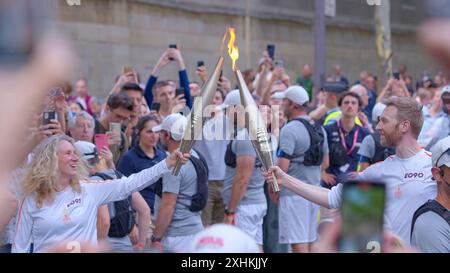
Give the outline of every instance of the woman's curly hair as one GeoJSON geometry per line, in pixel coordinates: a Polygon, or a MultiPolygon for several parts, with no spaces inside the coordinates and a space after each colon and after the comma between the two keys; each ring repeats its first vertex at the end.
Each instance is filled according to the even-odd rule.
{"type": "MultiPolygon", "coordinates": [[[[58,190],[58,185],[60,177],[60,172],[58,164],[58,146],[61,141],[66,141],[74,145],[74,141],[70,136],[60,134],[62,135],[56,135],[46,139],[39,144],[35,150],[32,162],[27,168],[23,183],[24,191],[23,191],[25,197],[35,193],[36,206],[40,209],[45,202],[51,203],[53,201],[54,195],[58,190]]],[[[80,183],[79,181],[88,177],[88,172],[85,165],[82,160],[77,161],[77,173],[70,181],[70,185],[74,191],[81,192],[80,183]]],[[[80,153],[76,150],[76,152],[81,159],[80,153]]]]}

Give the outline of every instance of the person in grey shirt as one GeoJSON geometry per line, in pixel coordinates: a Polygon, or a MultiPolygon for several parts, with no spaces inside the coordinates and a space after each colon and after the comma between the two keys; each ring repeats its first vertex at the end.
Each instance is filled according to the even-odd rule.
{"type": "MultiPolygon", "coordinates": [[[[193,212],[189,210],[192,196],[197,192],[197,172],[192,162],[188,161],[185,165],[182,166],[178,175],[167,174],[162,177],[162,197],[156,196],[155,204],[156,222],[154,233],[151,239],[152,243],[161,243],[165,252],[185,252],[188,244],[198,232],[202,231],[203,227],[201,217],[201,212],[193,212]]],[[[185,117],[177,113],[169,115],[160,125],[153,127],[152,131],[160,133],[160,140],[163,147],[166,151],[172,152],[179,148],[187,122],[185,117]]],[[[191,156],[198,158],[198,154],[193,150],[191,156]]]]}
{"type": "Polygon", "coordinates": [[[412,227],[411,242],[413,246],[418,248],[420,251],[430,253],[450,253],[450,165],[450,137],[447,137],[437,143],[432,150],[432,172],[434,180],[436,180],[438,192],[435,200],[430,200],[416,211],[413,218],[412,227]],[[438,211],[430,210],[431,206],[436,207],[438,211]]]}
{"type": "Polygon", "coordinates": [[[232,141],[229,142],[225,156],[226,169],[225,174],[225,180],[222,192],[222,196],[226,207],[224,222],[228,224],[233,224],[251,236],[259,244],[262,250],[263,238],[262,229],[263,219],[267,210],[267,205],[264,193],[264,186],[265,180],[260,169],[261,164],[252,145],[247,129],[245,129],[245,116],[243,108],[240,104],[239,90],[233,90],[227,96],[225,100],[227,108],[227,115],[229,123],[233,125],[236,129],[236,134],[232,141]],[[237,111],[236,120],[234,117],[235,110],[237,111]]]}
{"type": "Polygon", "coordinates": [[[202,154],[208,163],[209,174],[208,181],[208,200],[206,206],[202,212],[202,220],[205,227],[211,225],[223,222],[225,208],[221,193],[223,186],[226,166],[224,160],[225,153],[228,141],[226,137],[226,118],[221,111],[215,113],[214,117],[204,123],[202,139],[197,141],[194,145],[194,148],[202,154]]]}
{"type": "MultiPolygon", "coordinates": [[[[318,162],[316,166],[304,166],[305,154],[311,146],[311,139],[307,129],[302,122],[294,119],[300,118],[308,122],[311,122],[306,112],[306,104],[310,101],[307,92],[301,86],[292,86],[284,92],[277,93],[278,99],[283,99],[282,108],[285,114],[290,121],[281,129],[280,136],[280,142],[278,158],[278,166],[290,175],[307,183],[314,185],[320,185],[321,167],[322,162],[318,162]]],[[[319,207],[315,204],[297,195],[294,192],[282,187],[280,196],[279,217],[279,243],[290,244],[293,252],[310,252],[312,243],[317,240],[317,216],[319,207]]],[[[328,144],[326,140],[326,131],[322,128],[324,137],[323,150],[324,162],[328,165],[328,144]]]]}

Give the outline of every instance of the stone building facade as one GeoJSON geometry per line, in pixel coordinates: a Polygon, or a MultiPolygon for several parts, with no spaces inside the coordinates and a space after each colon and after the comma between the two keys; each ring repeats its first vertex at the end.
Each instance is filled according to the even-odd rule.
{"type": "MultiPolygon", "coordinates": [[[[123,65],[130,64],[136,67],[141,76],[141,81],[145,82],[158,58],[169,44],[176,43],[181,47],[191,80],[197,80],[195,71],[197,60],[203,60],[210,69],[217,61],[222,36],[227,26],[235,26],[237,30],[237,42],[240,49],[240,58],[238,62],[240,69],[255,68],[261,55],[267,44],[276,44],[276,58],[284,59],[286,69],[294,82],[304,63],[313,63],[314,49],[313,20],[314,0],[130,0],[46,0],[55,7],[55,21],[57,26],[73,44],[79,57],[80,63],[79,71],[70,77],[72,81],[81,76],[88,78],[91,91],[94,95],[104,96],[112,86],[123,65]],[[80,3],[80,5],[67,5],[71,2],[80,3]]],[[[356,80],[360,70],[367,69],[376,73],[379,67],[376,55],[374,25],[374,7],[367,4],[367,0],[336,0],[336,18],[327,18],[326,56],[328,73],[332,72],[333,65],[337,63],[342,65],[345,73],[352,81],[356,80]]],[[[419,0],[399,0],[391,2],[392,31],[393,35],[394,66],[404,63],[408,66],[409,72],[416,77],[425,69],[433,70],[429,61],[416,44],[415,30],[423,18],[419,0]]],[[[160,77],[177,79],[176,66],[171,64],[160,77]]],[[[224,71],[225,76],[232,76],[230,60],[227,56],[224,71]]]]}

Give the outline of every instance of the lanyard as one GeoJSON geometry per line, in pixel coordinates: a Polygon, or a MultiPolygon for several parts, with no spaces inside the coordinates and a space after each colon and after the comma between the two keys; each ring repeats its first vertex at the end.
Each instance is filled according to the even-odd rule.
{"type": "MultiPolygon", "coordinates": [[[[337,123],[341,140],[341,142],[347,152],[347,155],[350,156],[355,148],[356,146],[357,140],[359,133],[359,127],[357,127],[357,129],[355,133],[354,134],[353,143],[351,149],[350,147],[350,151],[347,147],[346,142],[342,129],[341,130],[340,120],[338,120],[337,123]]],[[[356,124],[355,126],[357,126],[356,124]]]]}

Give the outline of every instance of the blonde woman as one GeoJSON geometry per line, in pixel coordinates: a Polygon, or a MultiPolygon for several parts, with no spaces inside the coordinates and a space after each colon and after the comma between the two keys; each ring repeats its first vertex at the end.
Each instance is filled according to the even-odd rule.
{"type": "Polygon", "coordinates": [[[43,252],[56,245],[67,245],[68,250],[81,244],[87,244],[95,246],[97,242],[97,210],[99,206],[110,202],[124,199],[132,193],[148,186],[155,182],[163,175],[170,172],[170,168],[174,166],[177,158],[181,158],[184,164],[188,159],[189,154],[181,155],[178,151],[171,154],[164,160],[152,167],[133,175],[116,180],[98,181],[90,181],[86,178],[88,174],[81,160],[81,156],[75,148],[73,139],[64,135],[57,135],[47,139],[38,146],[33,161],[30,165],[24,180],[24,197],[19,207],[17,226],[12,252],[28,252],[32,238],[34,245],[34,252],[43,252]]]}

